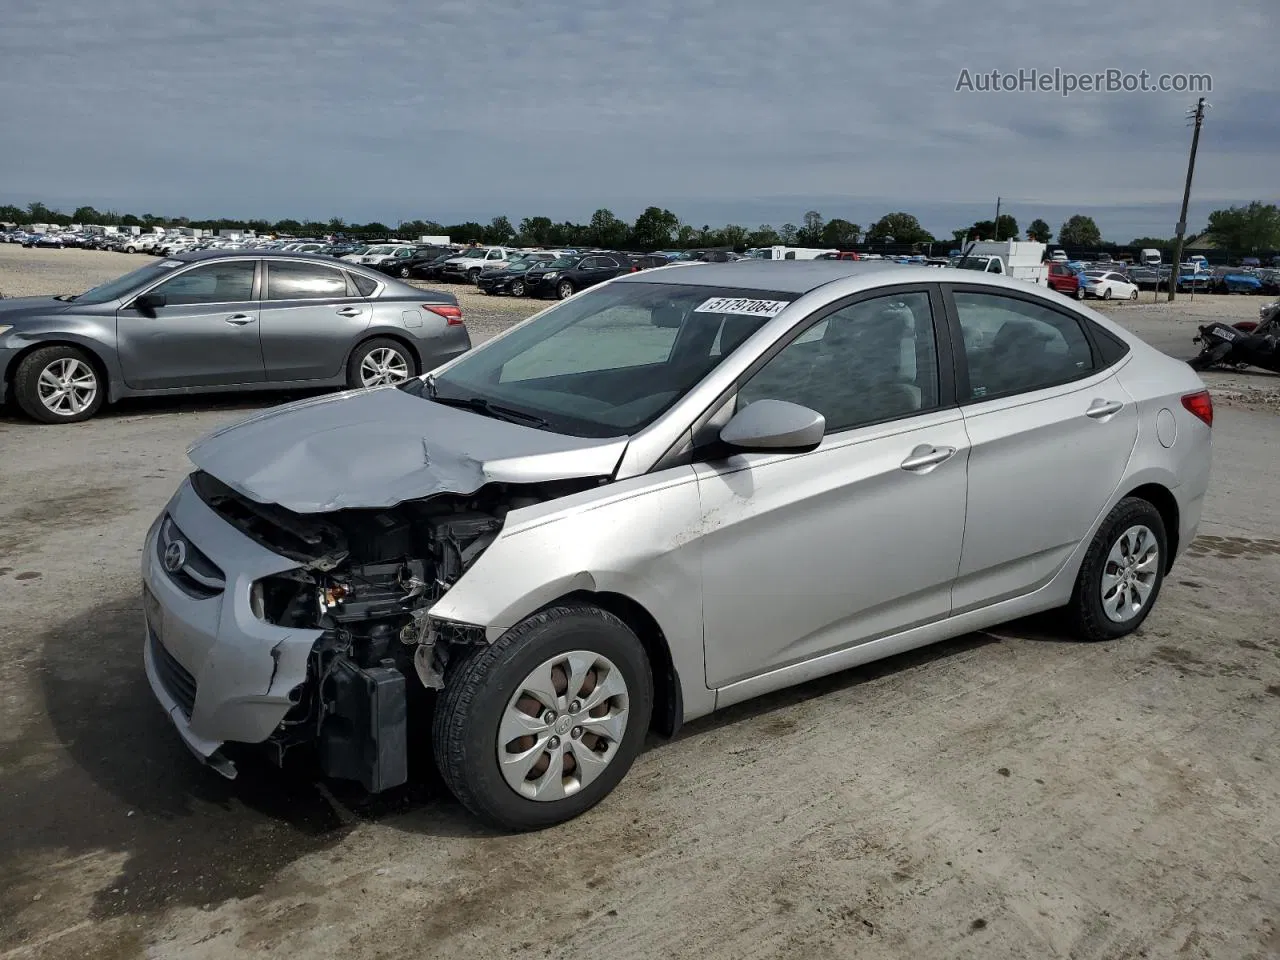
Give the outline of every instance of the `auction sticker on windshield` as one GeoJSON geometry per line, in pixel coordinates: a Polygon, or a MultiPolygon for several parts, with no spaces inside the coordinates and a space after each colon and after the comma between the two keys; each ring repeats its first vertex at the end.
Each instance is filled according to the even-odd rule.
{"type": "Polygon", "coordinates": [[[714,297],[707,300],[697,307],[694,312],[700,312],[768,317],[774,317],[789,305],[789,301],[766,300],[747,298],[714,297]]]}

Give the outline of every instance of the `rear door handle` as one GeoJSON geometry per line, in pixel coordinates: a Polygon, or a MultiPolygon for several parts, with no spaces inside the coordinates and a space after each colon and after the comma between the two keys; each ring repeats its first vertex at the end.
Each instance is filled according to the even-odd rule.
{"type": "Polygon", "coordinates": [[[233,325],[242,326],[254,322],[254,317],[243,314],[236,314],[226,318],[225,322],[233,325]]]}
{"type": "Polygon", "coordinates": [[[945,462],[955,455],[957,449],[953,447],[937,447],[925,444],[918,446],[912,451],[910,456],[900,464],[902,470],[917,473],[927,473],[937,466],[945,462]]]}
{"type": "Polygon", "coordinates": [[[337,311],[338,314],[345,317],[355,317],[360,315],[364,312],[362,309],[354,307],[344,307],[337,311]]]}
{"type": "Polygon", "coordinates": [[[1085,415],[1093,419],[1100,420],[1106,419],[1119,412],[1125,406],[1122,402],[1099,399],[1095,399],[1087,410],[1085,415]]]}

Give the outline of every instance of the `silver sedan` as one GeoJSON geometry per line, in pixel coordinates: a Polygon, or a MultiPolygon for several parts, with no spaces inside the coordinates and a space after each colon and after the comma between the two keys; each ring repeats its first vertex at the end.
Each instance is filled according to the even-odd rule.
{"type": "Polygon", "coordinates": [[[286,405],[204,438],[189,452],[196,468],[153,524],[143,554],[146,670],[154,693],[194,755],[232,776],[226,743],[266,744],[275,758],[302,744],[315,747],[325,772],[382,791],[405,781],[411,730],[431,728],[435,760],[456,796],[479,817],[509,830],[543,827],[581,814],[618,786],[651,729],[670,736],[686,721],[770,691],[1026,615],[1058,609],[1064,629],[1092,642],[1122,637],[1143,624],[1176,557],[1195,536],[1210,471],[1212,403],[1199,377],[1081,304],[1025,282],[961,271],[869,262],[750,262],[667,267],[623,277],[565,300],[438,370],[400,385],[286,405]]]}
{"type": "Polygon", "coordinates": [[[0,300],[0,400],[8,394],[27,415],[43,423],[70,423],[92,418],[108,401],[135,396],[393,384],[464,353],[471,345],[456,297],[446,292],[423,290],[326,257],[273,253],[210,251],[177,253],[82,294],[0,300]]]}

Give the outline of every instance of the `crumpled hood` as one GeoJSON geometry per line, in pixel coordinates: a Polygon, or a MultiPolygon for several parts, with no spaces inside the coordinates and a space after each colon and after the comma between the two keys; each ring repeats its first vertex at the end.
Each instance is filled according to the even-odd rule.
{"type": "Polygon", "coordinates": [[[324,396],[274,408],[199,439],[187,452],[195,465],[242,494],[258,502],[276,504],[298,513],[316,513],[348,508],[381,508],[441,493],[470,494],[489,482],[530,483],[613,474],[629,439],[625,437],[602,439],[571,437],[495,419],[387,387],[324,396]]]}

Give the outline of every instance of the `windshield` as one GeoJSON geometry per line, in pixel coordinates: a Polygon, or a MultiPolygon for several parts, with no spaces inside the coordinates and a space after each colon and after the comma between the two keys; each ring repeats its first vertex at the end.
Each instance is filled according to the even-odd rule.
{"type": "Polygon", "coordinates": [[[956,267],[960,269],[979,271],[985,271],[988,264],[988,258],[977,258],[971,257],[966,259],[962,258],[955,263],[956,267]]]}
{"type": "Polygon", "coordinates": [[[95,287],[74,298],[76,302],[87,304],[102,304],[124,296],[136,288],[144,286],[170,272],[175,268],[183,265],[182,261],[168,259],[150,263],[117,279],[95,287]]]}
{"type": "Polygon", "coordinates": [[[461,258],[470,259],[481,258],[486,255],[486,251],[482,249],[476,248],[467,251],[461,255],[461,258]]]}
{"type": "Polygon", "coordinates": [[[395,249],[392,245],[377,245],[369,248],[365,251],[368,255],[390,255],[395,249]]]}
{"type": "Polygon", "coordinates": [[[559,257],[545,264],[548,269],[566,269],[574,267],[578,262],[578,258],[570,257],[559,257]]]}
{"type": "Polygon", "coordinates": [[[581,437],[618,437],[632,434],[654,420],[707,376],[726,356],[795,298],[795,294],[689,285],[630,282],[599,287],[551,309],[499,339],[475,349],[432,381],[439,400],[477,402],[511,410],[556,432],[581,437]]]}

